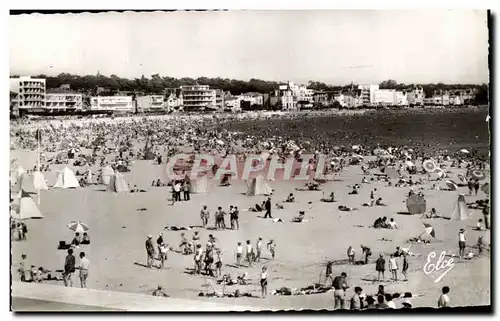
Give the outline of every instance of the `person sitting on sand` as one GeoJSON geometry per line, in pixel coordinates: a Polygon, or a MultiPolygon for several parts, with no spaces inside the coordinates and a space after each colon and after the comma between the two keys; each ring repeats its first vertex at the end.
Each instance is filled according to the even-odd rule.
{"type": "Polygon", "coordinates": [[[293,203],[295,201],[295,197],[294,197],[293,193],[290,193],[286,199],[285,198],[285,202],[289,203],[293,203]]]}
{"type": "Polygon", "coordinates": [[[222,178],[220,184],[220,186],[225,187],[232,185],[230,183],[229,177],[230,179],[231,175],[229,174],[225,174],[222,178]]]}
{"type": "Polygon", "coordinates": [[[85,232],[84,231],[82,240],[80,244],[85,245],[91,244],[90,243],[90,239],[89,235],[85,232]]]}
{"type": "Polygon", "coordinates": [[[479,219],[477,224],[475,230],[480,231],[484,230],[483,229],[482,224],[483,220],[481,219],[479,219]]]}
{"type": "Polygon", "coordinates": [[[299,214],[300,215],[293,218],[293,222],[302,222],[305,216],[305,211],[300,211],[299,214]]]}
{"type": "Polygon", "coordinates": [[[390,229],[396,229],[398,228],[396,223],[393,218],[391,218],[388,224],[390,229]]]}
{"type": "Polygon", "coordinates": [[[321,201],[324,202],[336,202],[335,199],[334,192],[331,192],[330,196],[327,198],[322,198],[321,201]]]}
{"type": "Polygon", "coordinates": [[[382,202],[382,198],[380,197],[375,201],[375,205],[378,206],[387,206],[382,202]]]}
{"type": "Polygon", "coordinates": [[[163,293],[162,287],[160,284],[155,291],[154,290],[152,294],[153,296],[162,297],[169,297],[164,291],[163,293]]]}
{"type": "Polygon", "coordinates": [[[357,188],[356,190],[356,186],[353,186],[353,190],[347,194],[350,195],[357,195],[358,193],[357,188]]]}
{"type": "Polygon", "coordinates": [[[72,245],[76,246],[80,245],[81,241],[80,233],[76,232],[74,237],[71,243],[72,245]]]}
{"type": "Polygon", "coordinates": [[[277,209],[284,209],[284,208],[283,204],[277,203],[275,205],[277,209]]]}

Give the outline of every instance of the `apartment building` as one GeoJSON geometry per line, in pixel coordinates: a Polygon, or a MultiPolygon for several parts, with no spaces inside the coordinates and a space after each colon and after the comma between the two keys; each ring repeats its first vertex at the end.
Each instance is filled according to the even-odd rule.
{"type": "Polygon", "coordinates": [[[183,109],[186,111],[202,111],[217,110],[216,90],[210,89],[208,85],[189,85],[187,86],[181,86],[181,90],[183,99],[183,109]]]}
{"type": "Polygon", "coordinates": [[[73,92],[67,87],[61,87],[57,89],[48,89],[46,93],[45,105],[46,111],[57,112],[74,112],[83,110],[83,95],[79,93],[73,92]]]}
{"type": "Polygon", "coordinates": [[[90,111],[106,111],[122,113],[133,113],[135,108],[134,109],[133,96],[99,96],[95,97],[90,97],[90,111]]]}
{"type": "Polygon", "coordinates": [[[11,91],[19,95],[17,97],[17,102],[19,110],[28,111],[42,111],[45,109],[46,81],[45,79],[32,78],[28,76],[26,77],[10,78],[10,91],[11,91]]]}
{"type": "Polygon", "coordinates": [[[146,95],[144,96],[140,96],[136,97],[136,102],[137,112],[162,112],[167,110],[167,105],[165,101],[165,99],[163,95],[146,95]]]}
{"type": "Polygon", "coordinates": [[[370,106],[375,100],[375,92],[379,90],[379,85],[373,85],[370,84],[366,85],[359,85],[358,88],[360,91],[360,98],[363,106],[370,106]]]}
{"type": "Polygon", "coordinates": [[[240,95],[242,101],[246,102],[251,106],[255,105],[262,106],[263,106],[264,102],[264,97],[262,94],[255,92],[250,92],[248,93],[244,93],[240,95]]]}

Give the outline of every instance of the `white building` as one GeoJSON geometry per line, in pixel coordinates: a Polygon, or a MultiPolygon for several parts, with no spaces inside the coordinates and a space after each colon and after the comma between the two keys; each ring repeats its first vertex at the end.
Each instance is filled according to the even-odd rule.
{"type": "Polygon", "coordinates": [[[422,87],[418,87],[410,91],[408,91],[407,96],[408,104],[412,106],[417,105],[422,105],[424,104],[425,94],[422,87]]]}
{"type": "Polygon", "coordinates": [[[134,112],[134,106],[133,101],[131,96],[99,96],[95,97],[91,97],[90,104],[90,111],[102,111],[123,112],[127,112],[131,113],[134,112]]]}
{"type": "Polygon", "coordinates": [[[361,91],[360,96],[361,102],[362,100],[362,105],[368,106],[373,104],[375,101],[375,92],[379,90],[379,85],[359,85],[358,88],[361,91]]]}
{"type": "Polygon", "coordinates": [[[161,112],[166,110],[167,105],[166,103],[163,95],[147,95],[145,96],[140,96],[136,97],[136,101],[137,109],[138,112],[161,112]]]}
{"type": "Polygon", "coordinates": [[[188,86],[181,86],[181,90],[183,99],[183,107],[185,111],[193,111],[216,110],[216,90],[210,89],[208,85],[190,85],[188,86]]]}
{"type": "Polygon", "coordinates": [[[45,79],[32,78],[28,76],[29,77],[10,78],[10,91],[18,94],[17,99],[18,103],[17,103],[19,110],[37,110],[41,111],[45,109],[46,81],[45,79]]]}
{"type": "Polygon", "coordinates": [[[249,92],[251,93],[245,93],[240,95],[242,101],[248,102],[251,105],[249,106],[258,105],[262,106],[264,101],[263,95],[259,93],[253,92],[249,92]]]}
{"type": "Polygon", "coordinates": [[[65,90],[65,91],[60,89],[52,90],[48,89],[46,94],[45,99],[46,110],[53,111],[81,111],[83,108],[83,95],[81,94],[65,90]]]}
{"type": "Polygon", "coordinates": [[[238,112],[241,111],[241,107],[242,97],[240,96],[231,96],[224,100],[224,111],[234,112],[238,112]]]}

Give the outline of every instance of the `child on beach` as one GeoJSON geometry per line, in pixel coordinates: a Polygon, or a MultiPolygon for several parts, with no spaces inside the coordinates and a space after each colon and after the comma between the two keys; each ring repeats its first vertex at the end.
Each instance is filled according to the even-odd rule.
{"type": "Polygon", "coordinates": [[[246,245],[246,258],[248,262],[250,268],[252,266],[251,263],[253,260],[255,254],[250,240],[247,240],[246,245]]]}
{"type": "Polygon", "coordinates": [[[262,237],[259,237],[256,243],[256,255],[254,257],[254,261],[259,262],[260,262],[261,253],[262,249],[262,237]]]}
{"type": "Polygon", "coordinates": [[[389,262],[389,264],[393,279],[393,281],[397,281],[397,273],[398,267],[396,259],[393,254],[391,254],[389,262]]]}
{"type": "Polygon", "coordinates": [[[159,247],[160,265],[160,269],[163,269],[164,267],[164,263],[167,259],[167,256],[168,248],[166,244],[162,242],[159,247]]]}
{"type": "Polygon", "coordinates": [[[203,249],[201,244],[198,244],[196,248],[194,257],[195,265],[195,272],[198,274],[202,273],[201,272],[202,265],[203,249]]]}

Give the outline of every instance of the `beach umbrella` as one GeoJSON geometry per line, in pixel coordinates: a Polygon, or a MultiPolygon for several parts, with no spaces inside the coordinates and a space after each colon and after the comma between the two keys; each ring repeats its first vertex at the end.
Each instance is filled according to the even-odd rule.
{"type": "Polygon", "coordinates": [[[436,171],[437,167],[435,163],[431,160],[425,160],[422,165],[425,171],[429,173],[436,171]]]}
{"type": "Polygon", "coordinates": [[[457,184],[455,184],[452,180],[448,180],[445,182],[448,187],[453,191],[457,190],[458,187],[457,184]]]}
{"type": "Polygon", "coordinates": [[[460,152],[467,154],[469,153],[469,151],[465,149],[461,149],[460,152]]]}
{"type": "Polygon", "coordinates": [[[479,170],[473,170],[472,173],[472,177],[479,180],[484,180],[486,177],[485,173],[479,170]]]}
{"type": "Polygon", "coordinates": [[[481,189],[485,194],[489,195],[490,193],[490,188],[489,183],[484,183],[486,184],[482,185],[481,189]]]}
{"type": "Polygon", "coordinates": [[[426,233],[430,235],[431,237],[435,238],[435,232],[434,228],[430,224],[423,222],[424,228],[426,233]]]}
{"type": "Polygon", "coordinates": [[[88,226],[86,224],[79,221],[73,221],[68,224],[68,228],[72,231],[79,233],[83,233],[89,230],[88,226]]]}
{"type": "Polygon", "coordinates": [[[426,209],[426,201],[423,196],[416,194],[414,194],[407,198],[406,203],[407,208],[411,215],[412,214],[420,214],[425,213],[426,209]]]}

